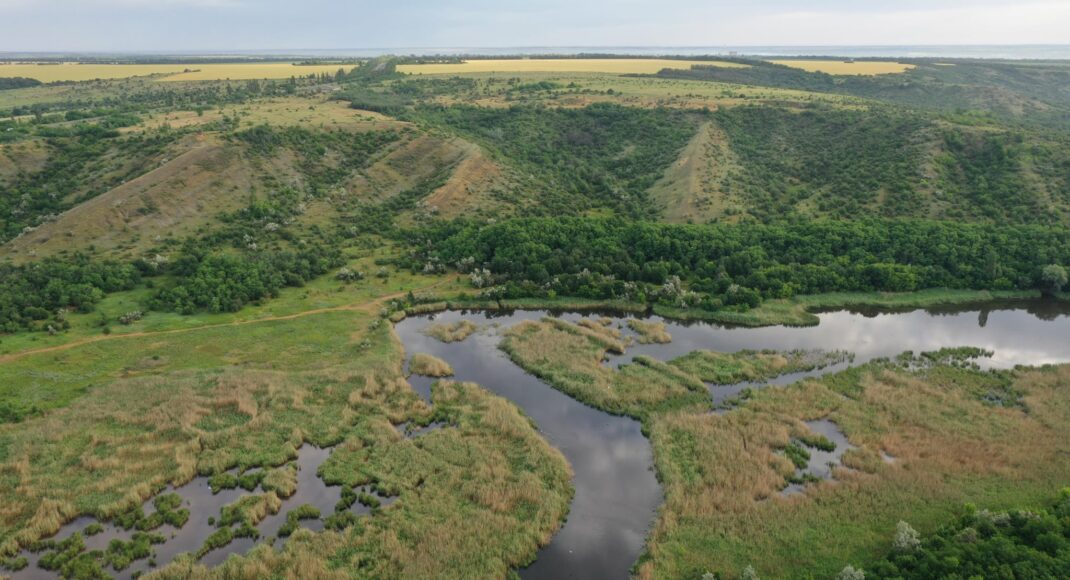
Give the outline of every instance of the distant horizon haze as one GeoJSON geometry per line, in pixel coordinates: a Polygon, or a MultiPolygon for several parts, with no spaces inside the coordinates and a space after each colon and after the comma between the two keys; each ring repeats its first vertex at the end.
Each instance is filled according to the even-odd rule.
{"type": "Polygon", "coordinates": [[[487,0],[412,0],[402,3],[326,0],[1,0],[0,9],[8,25],[0,41],[0,51],[99,52],[215,51],[284,50],[322,50],[334,47],[374,47],[393,50],[409,47],[469,47],[730,46],[742,47],[837,46],[1037,45],[1066,43],[1070,24],[1070,2],[1054,0],[1025,0],[1011,3],[997,0],[901,0],[893,4],[836,0],[752,0],[748,2],[716,0],[589,0],[581,3],[562,0],[493,1],[487,0]]]}

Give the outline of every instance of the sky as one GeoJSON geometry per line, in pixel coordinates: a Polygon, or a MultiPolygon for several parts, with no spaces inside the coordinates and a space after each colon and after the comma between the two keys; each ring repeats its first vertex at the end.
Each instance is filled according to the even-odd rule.
{"type": "Polygon", "coordinates": [[[707,0],[83,0],[0,0],[0,51],[195,51],[435,47],[617,46],[771,46],[1025,44],[1070,44],[1070,0],[761,0],[739,1],[707,0]]]}

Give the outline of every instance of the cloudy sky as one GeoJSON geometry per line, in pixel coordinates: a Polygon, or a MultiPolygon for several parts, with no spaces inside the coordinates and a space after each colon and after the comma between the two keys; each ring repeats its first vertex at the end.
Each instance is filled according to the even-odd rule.
{"type": "Polygon", "coordinates": [[[87,0],[0,0],[0,14],[3,20],[0,51],[79,51],[316,49],[426,47],[627,46],[896,45],[923,44],[1070,44],[1070,0],[760,0],[738,1],[710,0],[87,0]]]}

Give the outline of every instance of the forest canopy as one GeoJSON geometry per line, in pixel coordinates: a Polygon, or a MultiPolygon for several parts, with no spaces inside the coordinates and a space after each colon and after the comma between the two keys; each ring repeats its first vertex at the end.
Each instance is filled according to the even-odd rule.
{"type": "Polygon", "coordinates": [[[502,297],[565,296],[646,301],[654,297],[714,310],[731,304],[755,306],[763,299],[841,291],[885,291],[902,292],[933,288],[1020,290],[1041,288],[1044,266],[1070,263],[1070,230],[1040,226],[994,226],[918,220],[820,221],[778,224],[671,225],[614,218],[541,218],[505,221],[490,225],[448,224],[425,232],[430,251],[419,259],[487,272],[480,281],[486,286],[498,285],[502,297]]]}

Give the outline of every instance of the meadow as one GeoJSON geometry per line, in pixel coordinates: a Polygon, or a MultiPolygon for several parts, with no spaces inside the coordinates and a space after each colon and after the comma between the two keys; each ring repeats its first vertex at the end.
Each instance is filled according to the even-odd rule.
{"type": "Polygon", "coordinates": [[[580,73],[647,74],[653,74],[665,69],[688,69],[695,65],[700,65],[733,68],[748,66],[736,63],[721,61],[695,61],[664,59],[500,59],[472,60],[461,63],[419,64],[402,64],[397,66],[398,73],[429,74],[506,73],[528,73],[532,72],[553,73],[575,72],[580,73]]]}
{"type": "Polygon", "coordinates": [[[917,66],[912,64],[884,61],[858,61],[836,60],[774,60],[769,62],[781,65],[796,68],[810,72],[820,72],[832,75],[854,75],[869,76],[902,73],[913,69],[917,66]]]}
{"type": "Polygon", "coordinates": [[[35,79],[45,83],[89,81],[107,79],[122,79],[141,76],[162,75],[159,80],[169,82],[192,81],[282,79],[298,76],[334,74],[340,69],[351,70],[355,65],[296,65],[292,63],[279,62],[275,63],[238,63],[218,64],[214,63],[164,64],[92,64],[72,63],[50,64],[22,63],[0,63],[0,77],[22,77],[35,79]]]}

